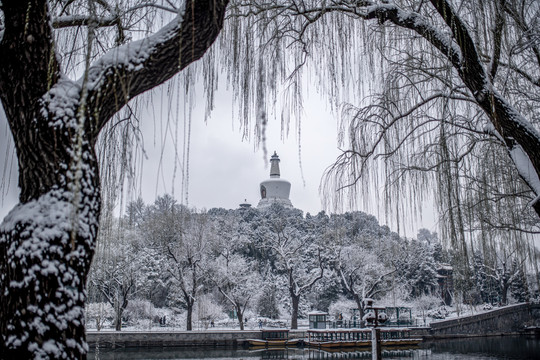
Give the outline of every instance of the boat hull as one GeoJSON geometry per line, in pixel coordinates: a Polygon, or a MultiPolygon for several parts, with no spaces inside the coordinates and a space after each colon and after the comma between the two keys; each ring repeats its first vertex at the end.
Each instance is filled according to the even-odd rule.
{"type": "Polygon", "coordinates": [[[250,346],[259,347],[276,347],[295,346],[299,344],[300,343],[300,339],[281,339],[271,340],[253,339],[249,339],[247,340],[250,346]]]}

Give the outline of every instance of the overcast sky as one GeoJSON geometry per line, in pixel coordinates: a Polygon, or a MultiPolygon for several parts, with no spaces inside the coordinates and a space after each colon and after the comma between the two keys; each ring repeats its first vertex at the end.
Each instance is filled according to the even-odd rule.
{"type": "MultiPolygon", "coordinates": [[[[281,177],[292,183],[290,199],[295,207],[307,212],[315,214],[322,210],[319,189],[322,173],[336,158],[339,153],[336,143],[337,119],[326,107],[325,103],[318,97],[307,99],[301,129],[301,144],[297,141],[295,123],[291,124],[291,132],[287,138],[281,139],[280,121],[270,116],[266,139],[267,154],[265,158],[262,147],[256,150],[253,141],[243,141],[231,105],[230,96],[222,93],[210,118],[204,123],[204,101],[197,101],[192,118],[192,133],[190,143],[189,185],[187,197],[187,205],[201,209],[209,209],[214,207],[235,208],[245,200],[255,207],[259,200],[259,183],[269,177],[269,158],[275,150],[280,158],[281,177]]],[[[175,130],[170,130],[164,145],[161,139],[166,122],[163,118],[168,106],[157,105],[143,115],[141,128],[144,138],[144,147],[147,158],[144,162],[141,175],[142,182],[137,191],[126,196],[117,211],[128,201],[141,195],[147,205],[152,203],[157,195],[173,194],[179,202],[186,203],[186,198],[181,196],[182,184],[181,162],[183,145],[177,147],[179,160],[175,173],[174,158],[175,149],[173,141],[175,130]]],[[[1,151],[0,168],[4,173],[5,184],[2,191],[0,218],[4,217],[15,204],[17,196],[17,172],[12,143],[8,136],[8,128],[3,113],[0,117],[0,134],[4,151],[1,151]]],[[[418,228],[423,227],[436,231],[433,218],[429,217],[407,229],[407,236],[415,235],[418,228]]],[[[385,224],[384,216],[374,208],[368,211],[379,217],[380,223],[385,224]]],[[[183,137],[183,121],[180,122],[178,132],[179,139],[183,137]]],[[[388,224],[394,231],[395,226],[388,224]]]]}
{"type": "MultiPolygon", "coordinates": [[[[314,102],[312,107],[306,109],[305,118],[302,124],[300,149],[295,134],[295,124],[291,124],[291,134],[282,141],[279,120],[271,120],[267,128],[267,153],[265,158],[262,146],[256,150],[253,141],[243,141],[241,133],[229,102],[222,101],[217,104],[212,116],[205,125],[204,120],[203,104],[194,111],[192,121],[192,129],[190,149],[189,184],[188,202],[190,206],[208,209],[214,207],[235,208],[245,200],[255,206],[259,200],[259,183],[269,177],[269,158],[275,150],[280,158],[281,177],[290,181],[292,185],[290,198],[294,206],[306,212],[317,213],[322,209],[318,192],[321,176],[325,168],[332,163],[338,153],[336,145],[336,121],[332,115],[327,112],[322,102],[314,102]],[[299,155],[301,158],[305,186],[302,179],[299,155]]],[[[145,202],[152,202],[156,194],[172,193],[174,188],[175,197],[181,202],[181,171],[180,165],[174,178],[174,146],[169,135],[164,152],[163,166],[159,167],[161,145],[155,143],[152,132],[162,133],[163,123],[153,124],[150,120],[143,130],[145,134],[145,147],[149,160],[144,163],[142,194],[145,202]]],[[[182,150],[180,146],[178,156],[182,159],[182,150]]],[[[182,123],[179,131],[182,136],[183,123],[182,123]]]]}

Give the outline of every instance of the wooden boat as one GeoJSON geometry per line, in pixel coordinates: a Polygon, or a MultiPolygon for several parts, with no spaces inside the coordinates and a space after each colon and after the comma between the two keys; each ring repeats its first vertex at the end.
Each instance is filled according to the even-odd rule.
{"type": "Polygon", "coordinates": [[[305,342],[308,346],[322,349],[339,348],[350,347],[354,347],[354,342],[329,341],[307,341],[305,342]]]}
{"type": "Polygon", "coordinates": [[[371,340],[364,340],[360,341],[357,341],[355,345],[355,347],[371,347],[372,345],[372,344],[371,340]]]}
{"type": "Polygon", "coordinates": [[[266,329],[261,331],[261,339],[247,339],[250,345],[250,346],[261,347],[272,347],[295,346],[299,344],[303,341],[299,339],[289,339],[288,337],[289,329],[266,329]]]}
{"type": "Polygon", "coordinates": [[[283,339],[273,340],[253,339],[249,339],[247,340],[251,346],[260,347],[275,347],[294,346],[298,345],[300,343],[300,339],[283,339]]]}
{"type": "Polygon", "coordinates": [[[381,340],[381,345],[384,347],[392,347],[411,346],[415,346],[419,345],[422,341],[422,339],[420,338],[411,338],[407,339],[393,339],[381,340]]]}

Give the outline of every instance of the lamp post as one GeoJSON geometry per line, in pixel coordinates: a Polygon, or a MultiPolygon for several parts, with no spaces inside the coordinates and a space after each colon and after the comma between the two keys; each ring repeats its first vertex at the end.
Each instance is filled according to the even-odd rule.
{"type": "Polygon", "coordinates": [[[373,299],[364,299],[364,307],[367,311],[363,318],[367,326],[372,328],[371,330],[372,352],[372,360],[378,360],[382,359],[381,351],[381,347],[380,330],[379,326],[386,322],[388,317],[384,311],[386,309],[383,307],[378,307],[374,305],[373,299]]]}

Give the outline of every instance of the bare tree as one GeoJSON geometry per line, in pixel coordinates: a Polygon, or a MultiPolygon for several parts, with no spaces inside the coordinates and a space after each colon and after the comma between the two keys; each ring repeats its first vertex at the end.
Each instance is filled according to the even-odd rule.
{"type": "MultiPolygon", "coordinates": [[[[115,13],[115,6],[103,1],[75,2],[21,1],[8,0],[0,2],[0,97],[16,147],[19,170],[20,202],[3,221],[0,230],[0,358],[85,358],[86,350],[83,310],[85,287],[99,226],[101,194],[99,168],[94,146],[102,129],[133,98],[169,79],[200,58],[213,43],[221,29],[228,0],[208,0],[186,1],[178,7],[149,3],[154,9],[165,8],[175,14],[171,22],[147,37],[116,46],[107,41],[112,36],[101,36],[102,27],[112,27],[118,43],[127,41],[122,24],[130,19],[141,25],[141,17],[122,18],[123,13],[115,13]],[[64,26],[81,26],[88,30],[81,56],[66,56],[54,27],[62,30],[64,26]],[[109,51],[93,61],[92,50],[104,45],[109,51]],[[76,81],[67,76],[77,76],[78,69],[82,69],[82,76],[76,81]]],[[[146,3],[134,3],[131,10],[140,9],[146,3]]],[[[69,38],[65,43],[79,44],[69,38]]]]}
{"type": "Polygon", "coordinates": [[[172,279],[172,285],[178,288],[182,298],[182,302],[186,308],[187,312],[186,323],[186,330],[192,330],[192,318],[194,306],[202,290],[204,282],[207,280],[208,273],[205,267],[208,265],[209,259],[211,228],[205,213],[198,214],[196,213],[185,214],[177,214],[180,224],[178,232],[172,241],[162,244],[165,257],[168,261],[164,264],[172,279]]]}
{"type": "Polygon", "coordinates": [[[260,275],[255,269],[254,262],[247,259],[242,255],[223,251],[217,258],[215,262],[214,277],[213,281],[220,293],[232,307],[238,319],[240,330],[244,330],[244,321],[248,322],[244,317],[245,312],[252,300],[256,298],[259,293],[260,275]]]}
{"type": "Polygon", "coordinates": [[[321,244],[317,241],[318,235],[311,224],[312,231],[305,231],[305,227],[311,226],[302,223],[295,227],[295,222],[303,220],[298,210],[287,210],[279,206],[273,206],[264,213],[263,226],[259,227],[260,231],[255,235],[261,239],[260,243],[263,248],[269,250],[277,259],[276,266],[279,275],[285,278],[291,302],[291,329],[298,329],[299,306],[301,297],[311,290],[316,283],[324,277],[326,262],[321,244]]]}
{"type": "Polygon", "coordinates": [[[97,288],[102,295],[113,308],[115,315],[115,330],[120,331],[122,327],[122,319],[123,313],[133,295],[136,281],[135,277],[136,275],[134,269],[130,266],[134,263],[124,262],[117,262],[115,258],[103,263],[110,263],[108,268],[101,269],[97,269],[91,278],[92,285],[97,288]]]}
{"type": "Polygon", "coordinates": [[[121,331],[123,314],[128,305],[130,300],[137,296],[138,288],[138,281],[142,276],[141,271],[143,260],[142,253],[139,246],[141,238],[137,232],[123,226],[123,222],[112,219],[110,226],[105,220],[102,224],[99,235],[92,266],[88,278],[88,290],[97,294],[99,298],[110,304],[114,312],[114,324],[116,331],[121,331]]]}
{"type": "Polygon", "coordinates": [[[335,249],[336,270],[346,292],[353,297],[360,312],[360,319],[363,319],[365,309],[363,300],[367,298],[373,298],[392,289],[388,277],[396,272],[398,269],[388,269],[376,255],[356,245],[340,247],[335,249]]]}

